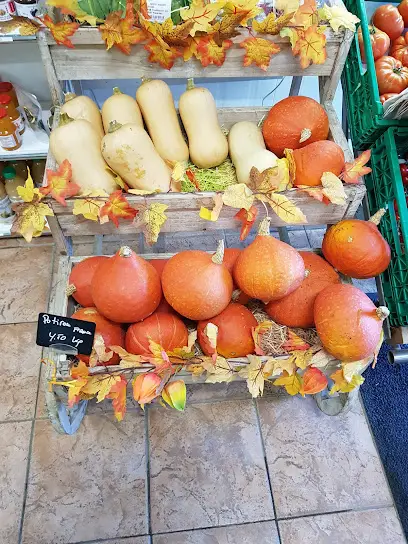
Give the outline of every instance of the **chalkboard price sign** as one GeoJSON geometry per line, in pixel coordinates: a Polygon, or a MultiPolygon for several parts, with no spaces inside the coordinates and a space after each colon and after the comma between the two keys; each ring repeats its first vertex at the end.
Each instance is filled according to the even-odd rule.
{"type": "Polygon", "coordinates": [[[44,313],[39,313],[36,344],[45,347],[52,347],[69,354],[76,354],[91,355],[96,325],[95,323],[44,313]]]}

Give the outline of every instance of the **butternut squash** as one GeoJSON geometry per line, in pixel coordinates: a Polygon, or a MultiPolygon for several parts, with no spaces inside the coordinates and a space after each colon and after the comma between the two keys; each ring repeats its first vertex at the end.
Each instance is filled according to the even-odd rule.
{"type": "Polygon", "coordinates": [[[109,194],[118,188],[113,176],[109,171],[107,165],[103,159],[100,148],[100,140],[98,135],[91,124],[87,121],[83,119],[72,120],[67,114],[61,114],[60,125],[51,132],[50,139],[50,149],[59,165],[66,159],[71,163],[72,171],[72,180],[80,186],[83,191],[90,191],[100,189],[105,191],[109,194]]]}
{"type": "Polygon", "coordinates": [[[252,167],[256,167],[260,172],[276,165],[277,158],[275,154],[267,150],[264,141],[261,129],[255,123],[247,121],[242,121],[233,125],[228,135],[229,151],[230,157],[236,169],[237,178],[239,183],[248,183],[249,179],[249,175],[252,167]]]}
{"type": "Polygon", "coordinates": [[[158,80],[144,80],[136,93],[136,99],[142,113],[149,134],[159,155],[165,160],[173,162],[180,162],[187,161],[189,157],[188,147],[184,139],[179,122],[172,95],[169,87],[164,81],[158,80]]]}
{"type": "Polygon", "coordinates": [[[108,132],[102,140],[102,155],[111,168],[121,176],[129,186],[136,189],[165,192],[169,191],[171,176],[171,170],[159,155],[146,131],[137,124],[130,124],[122,125],[112,121],[108,132]]]}
{"type": "Polygon", "coordinates": [[[122,93],[118,87],[114,87],[112,96],[109,97],[104,103],[101,111],[104,130],[107,134],[109,127],[109,125],[113,120],[123,125],[125,124],[132,123],[137,124],[143,128],[143,119],[138,105],[134,98],[128,95],[122,93]]]}
{"type": "Polygon", "coordinates": [[[85,95],[77,96],[73,93],[67,93],[65,96],[65,103],[61,108],[61,113],[65,113],[73,120],[82,119],[89,121],[96,131],[101,139],[104,135],[101,114],[98,107],[92,99],[85,95]]]}
{"type": "Polygon", "coordinates": [[[215,101],[211,93],[208,89],[200,87],[195,88],[192,79],[188,79],[187,89],[181,96],[179,102],[179,112],[188,137],[190,154],[191,161],[199,168],[208,168],[220,165],[228,157],[228,142],[219,125],[215,101]]]}

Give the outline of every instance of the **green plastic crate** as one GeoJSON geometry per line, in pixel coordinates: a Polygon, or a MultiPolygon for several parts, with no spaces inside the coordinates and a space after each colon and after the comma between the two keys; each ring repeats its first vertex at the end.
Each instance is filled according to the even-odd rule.
{"type": "MultiPolygon", "coordinates": [[[[374,58],[370,44],[370,40],[368,28],[368,20],[364,0],[345,0],[345,7],[360,19],[367,62],[366,71],[362,62],[356,33],[347,58],[342,76],[343,91],[347,106],[347,112],[351,136],[354,148],[362,150],[369,148],[389,127],[408,127],[408,120],[383,120],[383,107],[380,100],[375,70],[374,58]]],[[[373,0],[383,5],[384,0],[373,0]]]]}
{"type": "Polygon", "coordinates": [[[379,226],[380,231],[390,245],[392,255],[390,266],[381,276],[386,304],[390,311],[390,325],[395,326],[408,326],[408,212],[399,165],[399,158],[404,158],[408,151],[408,128],[388,128],[371,147],[371,163],[372,173],[365,176],[370,211],[373,215],[379,208],[387,208],[388,212],[382,219],[379,226]],[[398,212],[399,219],[395,209],[395,201],[398,212]]]}

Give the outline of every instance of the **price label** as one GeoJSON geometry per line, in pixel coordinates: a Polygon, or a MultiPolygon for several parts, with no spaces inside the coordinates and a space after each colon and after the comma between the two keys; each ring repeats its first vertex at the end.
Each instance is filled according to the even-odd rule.
{"type": "Polygon", "coordinates": [[[91,322],[85,321],[44,313],[40,313],[38,319],[37,336],[36,341],[37,345],[45,347],[52,347],[66,353],[77,353],[85,355],[90,355],[91,353],[94,339],[96,324],[91,322]]]}

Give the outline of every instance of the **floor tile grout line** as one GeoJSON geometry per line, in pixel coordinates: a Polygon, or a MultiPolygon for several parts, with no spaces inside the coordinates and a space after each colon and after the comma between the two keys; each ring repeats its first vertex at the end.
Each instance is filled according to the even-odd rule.
{"type": "Polygon", "coordinates": [[[389,508],[393,508],[393,504],[385,504],[381,505],[376,505],[358,508],[354,508],[344,509],[322,512],[318,512],[300,515],[292,516],[288,516],[277,518],[277,522],[286,521],[290,521],[299,519],[315,517],[322,516],[328,516],[337,514],[357,512],[363,512],[375,510],[380,510],[389,508]]]}
{"type": "Polygon", "coordinates": [[[253,399],[253,404],[259,433],[262,450],[264,461],[265,468],[269,489],[273,510],[275,521],[276,528],[278,536],[278,540],[279,544],[282,542],[279,525],[277,519],[277,512],[273,492],[273,490],[266,453],[265,443],[262,431],[260,417],[257,403],[255,399],[253,399]]]}
{"type": "Polygon", "coordinates": [[[2,420],[0,421],[0,425],[12,423],[18,423],[33,422],[35,418],[34,417],[30,417],[30,418],[17,419],[11,420],[2,420]]]}
{"type": "Polygon", "coordinates": [[[145,533],[143,534],[131,535],[114,537],[104,538],[100,538],[89,540],[84,540],[72,542],[68,543],[71,544],[95,544],[104,543],[108,544],[113,542],[117,542],[119,540],[124,540],[124,541],[136,538],[150,537],[151,536],[145,533]]]}
{"type": "Polygon", "coordinates": [[[190,532],[195,532],[223,528],[238,527],[251,525],[265,523],[271,523],[275,521],[275,520],[271,518],[267,518],[262,520],[252,521],[237,523],[226,524],[207,526],[197,527],[193,528],[181,529],[170,531],[161,531],[152,533],[152,536],[159,536],[176,534],[180,534],[190,532]]]}
{"type": "Polygon", "coordinates": [[[145,408],[144,422],[145,438],[145,460],[146,472],[145,489],[146,519],[147,527],[147,531],[150,536],[152,535],[151,518],[150,483],[150,450],[149,427],[149,408],[147,405],[145,408]]]}

